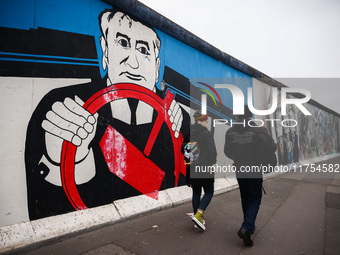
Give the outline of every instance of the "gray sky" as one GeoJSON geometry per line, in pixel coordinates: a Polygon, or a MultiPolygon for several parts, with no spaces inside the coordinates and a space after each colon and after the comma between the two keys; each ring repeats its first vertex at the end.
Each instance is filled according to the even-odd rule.
{"type": "Polygon", "coordinates": [[[291,87],[304,87],[310,91],[314,100],[340,113],[340,79],[336,80],[331,78],[340,78],[340,0],[334,0],[214,0],[208,1],[204,0],[139,0],[143,3],[207,42],[258,70],[275,79],[286,78],[299,78],[299,79],[284,79],[285,84],[291,87]],[[325,79],[318,79],[313,82],[300,79],[300,78],[327,78],[325,79]]]}

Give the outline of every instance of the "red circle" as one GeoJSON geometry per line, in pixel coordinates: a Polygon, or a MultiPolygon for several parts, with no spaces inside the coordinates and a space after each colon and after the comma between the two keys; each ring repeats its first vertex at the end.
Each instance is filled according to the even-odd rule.
{"type": "MultiPolygon", "coordinates": [[[[174,150],[175,166],[175,176],[178,177],[180,172],[183,170],[184,164],[183,155],[180,150],[183,139],[182,135],[180,132],[178,138],[176,138],[171,126],[172,126],[167,112],[173,99],[174,95],[169,91],[168,91],[164,100],[163,100],[150,90],[136,84],[124,83],[112,85],[99,91],[92,96],[84,103],[83,107],[92,114],[94,114],[104,105],[115,100],[125,98],[136,98],[150,105],[158,112],[158,116],[164,117],[164,120],[168,127],[172,138],[174,150]]],[[[82,200],[77,189],[74,176],[75,164],[75,158],[77,147],[70,142],[64,140],[61,155],[61,175],[63,188],[72,206],[77,210],[86,209],[87,207],[82,200]]]]}

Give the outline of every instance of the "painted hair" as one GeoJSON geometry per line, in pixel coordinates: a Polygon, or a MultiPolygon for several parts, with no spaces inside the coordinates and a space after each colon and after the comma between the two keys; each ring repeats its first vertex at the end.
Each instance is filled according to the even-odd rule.
{"type": "Polygon", "coordinates": [[[105,9],[99,16],[99,22],[102,35],[106,42],[109,28],[109,24],[112,19],[115,15],[115,14],[119,12],[123,14],[120,19],[126,18],[131,21],[130,22],[130,26],[132,25],[132,21],[138,22],[142,24],[152,30],[155,34],[156,38],[153,42],[156,55],[157,57],[158,55],[160,50],[161,44],[160,38],[159,37],[155,30],[151,27],[150,27],[140,20],[134,17],[129,15],[117,8],[113,8],[115,9],[105,9]]]}

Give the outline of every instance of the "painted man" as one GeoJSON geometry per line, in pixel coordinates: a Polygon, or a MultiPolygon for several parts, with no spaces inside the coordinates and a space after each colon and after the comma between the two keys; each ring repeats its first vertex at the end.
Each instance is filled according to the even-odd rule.
{"type": "Polygon", "coordinates": [[[178,184],[185,184],[175,175],[174,150],[171,134],[172,131],[177,140],[180,136],[180,132],[186,129],[188,118],[176,101],[172,100],[168,113],[171,124],[171,131],[164,122],[155,138],[154,144],[147,156],[143,154],[158,115],[153,106],[136,98],[123,98],[112,101],[102,107],[93,115],[82,107],[85,101],[99,91],[113,84],[122,83],[129,88],[135,84],[152,92],[155,98],[164,97],[164,93],[155,87],[159,79],[160,65],[159,53],[161,42],[156,32],[139,21],[118,10],[105,10],[99,17],[102,34],[100,41],[103,53],[102,62],[103,69],[108,71],[104,79],[93,78],[92,82],[53,90],[42,99],[33,114],[28,127],[25,157],[28,192],[28,200],[30,220],[75,210],[63,188],[63,182],[60,171],[62,147],[64,139],[77,147],[74,165],[74,180],[80,197],[88,208],[107,204],[117,199],[148,193],[150,197],[157,198],[158,190],[173,187],[178,184]],[[112,157],[116,158],[113,162],[112,157]]]}

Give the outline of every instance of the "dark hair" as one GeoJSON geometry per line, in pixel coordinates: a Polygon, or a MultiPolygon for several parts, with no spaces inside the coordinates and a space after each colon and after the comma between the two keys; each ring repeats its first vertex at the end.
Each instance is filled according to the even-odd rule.
{"type": "Polygon", "coordinates": [[[104,14],[110,14],[107,16],[107,20],[110,21],[114,16],[117,12],[120,12],[124,15],[122,16],[126,16],[133,20],[133,21],[138,22],[149,28],[154,32],[156,36],[156,40],[154,42],[154,48],[157,49],[158,53],[159,53],[161,45],[161,41],[157,33],[154,28],[151,27],[145,23],[141,20],[131,15],[130,15],[118,8],[114,8],[110,9],[106,9],[99,14],[101,15],[98,16],[100,28],[102,34],[105,40],[107,40],[107,36],[108,30],[107,28],[104,32],[102,25],[103,18],[104,14]]]}

